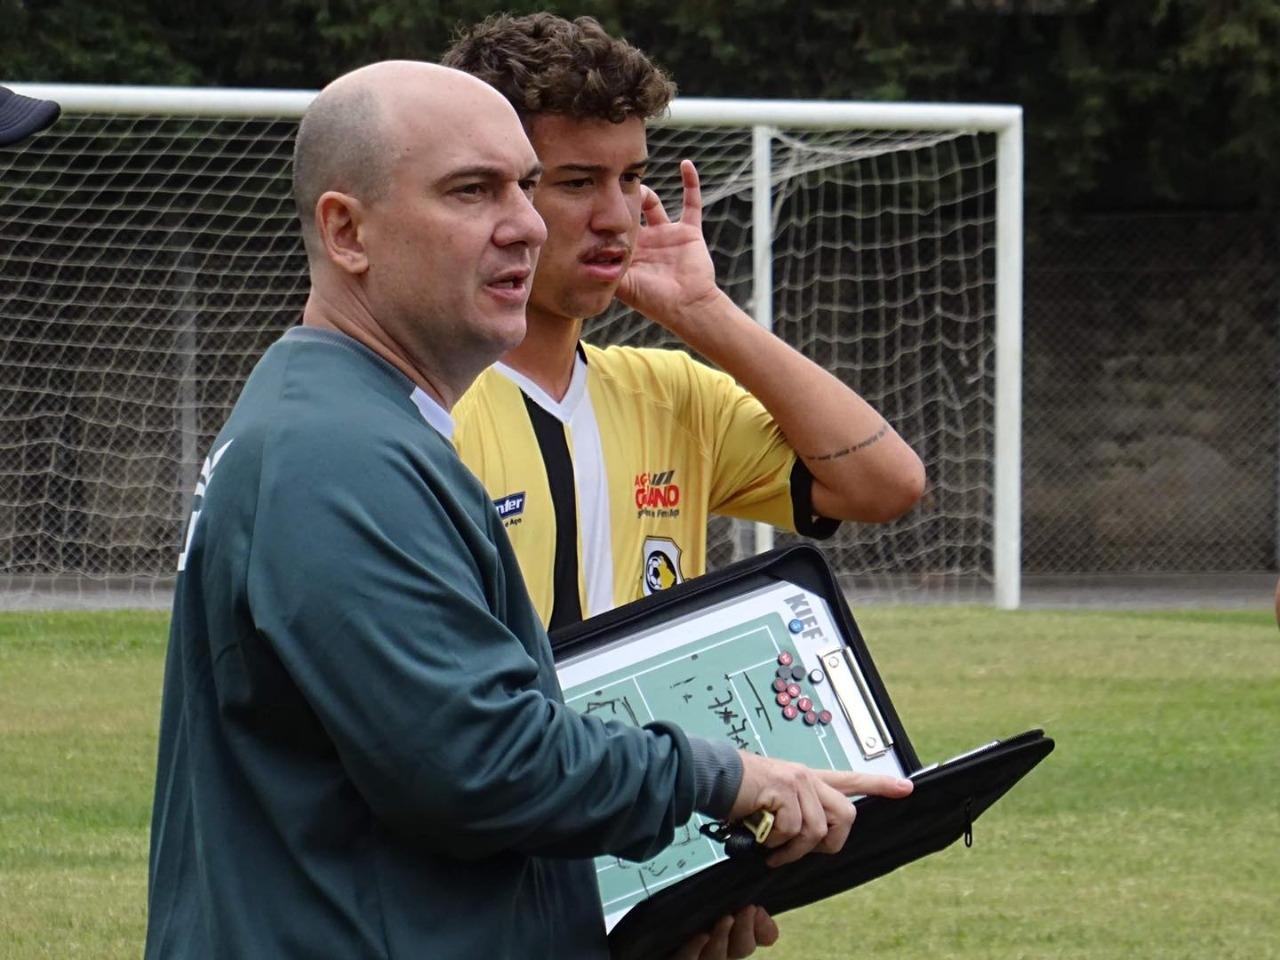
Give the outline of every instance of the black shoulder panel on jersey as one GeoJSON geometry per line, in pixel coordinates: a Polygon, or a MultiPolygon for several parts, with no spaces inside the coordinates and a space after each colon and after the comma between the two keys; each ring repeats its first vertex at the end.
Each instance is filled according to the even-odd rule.
{"type": "Polygon", "coordinates": [[[582,618],[580,597],[576,492],[573,467],[563,425],[560,421],[540,407],[521,392],[543,460],[554,510],[556,536],[555,541],[553,582],[553,605],[548,630],[579,622],[582,618]]]}

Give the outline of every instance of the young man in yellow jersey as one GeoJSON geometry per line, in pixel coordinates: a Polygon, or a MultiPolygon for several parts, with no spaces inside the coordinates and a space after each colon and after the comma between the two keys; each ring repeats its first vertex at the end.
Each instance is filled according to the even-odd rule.
{"type": "Polygon", "coordinates": [[[461,35],[442,61],[493,84],[514,106],[546,171],[533,199],[549,230],[529,300],[527,338],[479,378],[455,409],[457,450],[495,499],[539,613],[555,629],[705,572],[708,514],[763,521],[810,536],[829,536],[842,520],[885,523],[908,511],[924,491],[924,469],[918,457],[878,413],[850,388],[753,322],[718,286],[702,230],[698,173],[688,159],[681,166],[684,194],[682,216],[673,223],[643,179],[648,165],[645,122],[663,113],[676,88],[642,53],[586,18],[571,21],[541,13],[490,18],[461,35]],[[680,350],[593,347],[580,341],[583,320],[603,312],[615,298],[669,331],[720,370],[699,363],[680,350]]]}

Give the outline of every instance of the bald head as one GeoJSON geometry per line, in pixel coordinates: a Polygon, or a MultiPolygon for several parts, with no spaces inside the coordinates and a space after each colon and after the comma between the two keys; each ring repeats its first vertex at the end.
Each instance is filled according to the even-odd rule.
{"type": "Polygon", "coordinates": [[[303,117],[295,147],[295,195],[308,247],[311,289],[303,315],[303,324],[336,330],[355,338],[449,406],[482,369],[523,339],[530,278],[547,231],[531,200],[542,167],[512,105],[492,87],[463,72],[417,62],[387,61],[349,73],[322,90],[303,117]]]}
{"type": "Polygon", "coordinates": [[[319,253],[314,219],[317,201],[327,191],[337,191],[371,204],[387,191],[394,165],[403,148],[399,121],[409,112],[435,111],[458,107],[459,101],[490,98],[503,102],[503,98],[485,83],[461,71],[416,61],[384,61],[360,68],[336,79],[318,94],[304,114],[296,137],[293,160],[293,194],[309,256],[319,253]]]}

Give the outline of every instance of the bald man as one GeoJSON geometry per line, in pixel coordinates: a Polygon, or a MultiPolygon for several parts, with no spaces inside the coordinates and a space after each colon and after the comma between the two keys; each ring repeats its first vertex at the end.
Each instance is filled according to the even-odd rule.
{"type": "MultiPolygon", "coordinates": [[[[774,863],[843,845],[853,816],[845,792],[905,794],[911,785],[894,779],[815,771],[748,755],[660,723],[641,729],[606,724],[564,707],[547,642],[492,501],[450,446],[450,408],[477,374],[524,336],[526,298],[545,228],[529,201],[540,167],[513,109],[492,88],[465,74],[420,63],[388,62],[346,74],[320,93],[302,120],[295,151],[295,191],[310,264],[311,288],[301,327],[289,331],[260,360],[203,465],[178,571],[164,686],[150,860],[147,958],[481,958],[605,960],[607,949],[591,856],[608,853],[640,859],[658,852],[695,810],[730,820],[763,807],[776,811],[774,863]]],[[[728,954],[731,917],[691,947],[698,955],[717,936],[728,954]]]]}

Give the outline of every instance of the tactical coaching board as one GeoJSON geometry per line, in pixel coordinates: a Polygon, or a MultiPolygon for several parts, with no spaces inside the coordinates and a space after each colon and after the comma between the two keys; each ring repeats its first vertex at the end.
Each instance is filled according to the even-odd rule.
{"type": "MultiPolygon", "coordinates": [[[[742,578],[724,578],[685,601],[665,604],[655,596],[646,613],[592,632],[592,620],[580,625],[578,641],[559,655],[558,672],[567,703],[581,712],[634,725],[665,719],[696,736],[727,739],[740,749],[828,769],[863,770],[902,776],[919,766],[848,613],[821,581],[807,585],[747,571],[742,578]]],[[[610,928],[637,902],[726,858],[723,846],[699,833],[702,817],[678,829],[675,842],[654,859],[637,864],[614,857],[597,858],[596,869],[607,923],[610,928]]]]}

